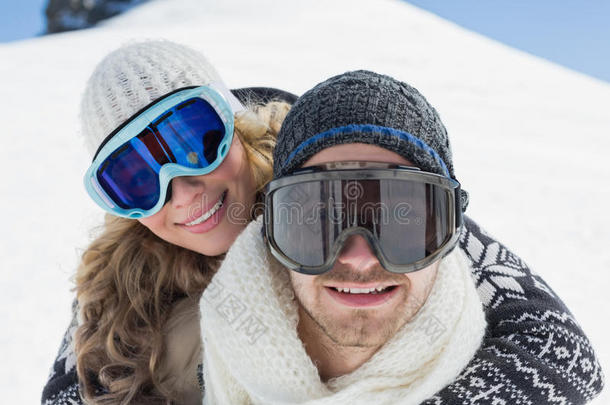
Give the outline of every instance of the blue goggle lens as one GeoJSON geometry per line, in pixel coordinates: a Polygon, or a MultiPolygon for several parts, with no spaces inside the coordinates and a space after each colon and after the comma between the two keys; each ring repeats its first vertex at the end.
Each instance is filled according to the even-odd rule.
{"type": "Polygon", "coordinates": [[[124,209],[138,208],[145,210],[153,208],[158,202],[160,195],[159,173],[164,164],[173,163],[189,168],[200,169],[211,165],[218,157],[218,147],[226,136],[224,123],[212,106],[202,98],[191,98],[168,110],[137,135],[121,146],[100,164],[96,174],[99,184],[116,205],[124,209]]]}

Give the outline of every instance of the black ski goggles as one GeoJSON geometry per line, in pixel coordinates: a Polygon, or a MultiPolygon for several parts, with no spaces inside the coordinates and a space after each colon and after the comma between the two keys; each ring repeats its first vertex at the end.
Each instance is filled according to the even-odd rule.
{"type": "Polygon", "coordinates": [[[313,275],[321,274],[331,269],[345,242],[351,235],[360,234],[366,239],[382,266],[389,271],[396,273],[405,273],[419,270],[448,254],[457,244],[462,224],[462,215],[468,203],[468,195],[456,180],[432,173],[422,172],[418,168],[372,162],[338,162],[296,170],[292,175],[272,181],[267,187],[265,206],[265,237],[272,254],[287,268],[301,273],[313,275]]]}

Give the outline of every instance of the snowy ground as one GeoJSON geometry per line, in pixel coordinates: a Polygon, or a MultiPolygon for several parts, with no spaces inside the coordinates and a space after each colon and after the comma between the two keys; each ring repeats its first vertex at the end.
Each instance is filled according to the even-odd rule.
{"type": "MultiPolygon", "coordinates": [[[[273,86],[300,93],[333,74],[361,67],[392,75],[416,86],[439,111],[452,136],[457,176],[471,195],[469,214],[520,255],[551,284],[572,310],[594,344],[606,371],[610,370],[610,349],[606,311],[610,281],[610,213],[608,209],[610,170],[606,164],[610,146],[610,85],[519,52],[463,29],[398,0],[262,1],[158,0],[108,22],[99,28],[0,45],[1,132],[0,139],[0,166],[3,194],[0,202],[4,220],[0,246],[0,322],[4,331],[0,336],[0,382],[3,403],[36,403],[68,320],[72,294],[69,278],[74,272],[79,250],[87,245],[91,228],[100,222],[101,213],[87,198],[81,180],[89,159],[78,135],[77,111],[80,94],[95,64],[108,52],[131,38],[168,38],[188,44],[205,52],[231,87],[254,85],[273,86]]],[[[595,403],[610,403],[608,389],[595,403]]]]}

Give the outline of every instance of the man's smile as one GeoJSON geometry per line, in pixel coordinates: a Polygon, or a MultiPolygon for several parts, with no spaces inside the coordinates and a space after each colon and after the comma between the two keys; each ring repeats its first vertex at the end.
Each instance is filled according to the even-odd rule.
{"type": "Polygon", "coordinates": [[[380,285],[375,287],[350,287],[325,287],[325,290],[332,299],[338,303],[345,306],[357,308],[368,307],[375,307],[384,304],[392,298],[400,288],[396,285],[388,285],[384,286],[380,285]]]}

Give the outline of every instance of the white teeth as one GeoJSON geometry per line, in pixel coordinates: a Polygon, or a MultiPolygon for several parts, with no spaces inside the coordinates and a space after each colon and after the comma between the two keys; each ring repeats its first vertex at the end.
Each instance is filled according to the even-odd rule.
{"type": "Polygon", "coordinates": [[[222,194],[222,195],[218,202],[214,205],[211,209],[204,213],[198,218],[192,221],[185,224],[185,225],[190,226],[196,225],[201,223],[205,221],[215,214],[222,205],[226,196],[226,192],[222,194]]]}
{"type": "Polygon", "coordinates": [[[343,288],[337,287],[336,290],[340,292],[354,294],[367,294],[371,293],[375,294],[380,292],[386,289],[387,287],[364,288],[343,288]]]}

